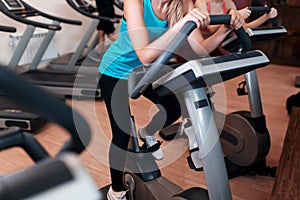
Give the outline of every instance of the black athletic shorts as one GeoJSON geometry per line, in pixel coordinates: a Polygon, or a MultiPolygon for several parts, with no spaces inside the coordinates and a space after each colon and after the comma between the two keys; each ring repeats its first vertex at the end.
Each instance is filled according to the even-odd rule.
{"type": "MultiPolygon", "coordinates": [[[[108,17],[113,18],[115,17],[114,7],[113,0],[96,0],[96,2],[97,10],[100,16],[108,17]]],[[[115,23],[102,20],[103,21],[100,21],[97,27],[97,30],[102,30],[107,34],[113,33],[115,30],[114,24],[115,23]]]]}

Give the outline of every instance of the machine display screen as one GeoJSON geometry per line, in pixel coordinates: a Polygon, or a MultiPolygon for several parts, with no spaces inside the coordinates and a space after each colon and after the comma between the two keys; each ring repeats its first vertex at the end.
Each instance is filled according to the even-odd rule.
{"type": "Polygon", "coordinates": [[[82,8],[83,7],[87,7],[88,6],[87,2],[86,2],[83,0],[74,0],[74,4],[75,3],[77,7],[82,8]]]}
{"type": "Polygon", "coordinates": [[[24,5],[18,0],[1,0],[8,9],[9,10],[20,10],[25,9],[24,5]]]}

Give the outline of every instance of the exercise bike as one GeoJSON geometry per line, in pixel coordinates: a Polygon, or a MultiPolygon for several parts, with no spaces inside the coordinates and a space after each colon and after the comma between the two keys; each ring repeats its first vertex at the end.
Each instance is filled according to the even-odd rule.
{"type": "MultiPolygon", "coordinates": [[[[237,90],[238,95],[248,95],[250,111],[239,111],[227,114],[227,115],[216,110],[213,111],[217,124],[218,129],[221,133],[221,143],[225,157],[227,172],[230,179],[246,173],[275,176],[276,172],[276,167],[270,167],[266,166],[266,157],[270,148],[270,138],[266,123],[265,115],[263,113],[257,76],[255,71],[250,72],[245,74],[245,81],[241,82],[237,90]]],[[[283,26],[279,26],[276,18],[271,19],[272,27],[267,27],[252,29],[245,29],[252,42],[259,42],[281,37],[287,33],[287,31],[283,26]]],[[[171,140],[177,135],[185,135],[189,136],[190,131],[188,122],[185,126],[186,121],[183,116],[183,123],[174,124],[161,130],[159,133],[162,138],[166,140],[171,140]]],[[[233,35],[222,43],[223,48],[231,52],[239,52],[243,50],[241,46],[240,41],[236,35],[233,35]]],[[[189,163],[190,168],[201,171],[202,167],[201,163],[197,162],[196,155],[198,150],[197,147],[190,149],[190,156],[187,158],[189,163]]],[[[270,12],[270,8],[266,7],[249,7],[252,13],[266,13],[270,12]]],[[[212,96],[209,92],[208,96],[212,96]]]]}
{"type": "MultiPolygon", "coordinates": [[[[181,188],[162,176],[158,167],[149,153],[145,154],[146,150],[138,146],[137,137],[134,121],[132,118],[132,125],[133,147],[128,156],[128,167],[124,177],[128,192],[129,199],[209,199],[232,199],[222,150],[219,135],[212,111],[205,90],[207,84],[211,85],[225,81],[260,67],[266,66],[269,62],[268,58],[260,51],[253,51],[227,56],[222,56],[210,59],[191,60],[184,64],[171,67],[164,66],[171,58],[176,50],[196,26],[193,22],[188,22],[169,44],[164,53],[160,55],[151,67],[143,66],[136,68],[131,74],[129,78],[129,91],[131,98],[135,99],[139,97],[147,88],[152,86],[159,95],[168,95],[173,92],[181,99],[191,121],[194,136],[190,138],[189,144],[193,146],[197,145],[200,149],[197,159],[202,163],[207,183],[207,191],[202,188],[193,188],[186,190],[182,190],[181,188]]],[[[230,19],[230,15],[222,15],[218,16],[211,16],[211,24],[229,23],[230,19]]],[[[250,49],[251,44],[243,29],[236,31],[240,37],[245,49],[250,49]]]]}

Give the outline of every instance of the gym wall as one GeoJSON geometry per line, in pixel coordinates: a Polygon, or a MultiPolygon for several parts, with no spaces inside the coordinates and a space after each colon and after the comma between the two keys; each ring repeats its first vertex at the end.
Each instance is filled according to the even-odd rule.
{"type": "MultiPolygon", "coordinates": [[[[79,20],[83,22],[83,25],[79,26],[74,26],[70,25],[62,24],[62,30],[57,32],[54,38],[54,42],[56,43],[57,49],[59,54],[63,54],[68,52],[72,52],[76,47],[79,41],[78,40],[82,38],[85,31],[89,25],[90,19],[78,13],[69,6],[66,1],[62,0],[53,0],[49,1],[45,0],[26,0],[27,3],[36,8],[47,13],[57,16],[70,19],[79,20]]],[[[1,45],[0,52],[0,64],[7,64],[13,53],[11,49],[10,44],[9,36],[11,33],[0,32],[1,45]]],[[[22,34],[27,26],[11,19],[5,16],[4,14],[0,13],[0,24],[2,25],[13,26],[17,28],[17,33],[22,34]]],[[[38,32],[42,29],[37,29],[38,32]]],[[[36,20],[40,20],[37,17],[36,20]]]]}

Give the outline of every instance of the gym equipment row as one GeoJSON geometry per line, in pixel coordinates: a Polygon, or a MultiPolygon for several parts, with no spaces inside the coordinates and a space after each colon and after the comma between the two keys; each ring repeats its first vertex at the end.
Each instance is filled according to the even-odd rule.
{"type": "MultiPolygon", "coordinates": [[[[197,187],[186,190],[180,188],[160,175],[160,171],[152,157],[147,154],[141,154],[144,150],[135,146],[137,152],[131,153],[128,159],[128,170],[124,178],[129,189],[128,194],[129,199],[142,199],[146,196],[153,199],[198,199],[202,197],[206,199],[232,199],[222,150],[216,125],[205,89],[208,83],[212,85],[244,74],[255,69],[270,64],[268,59],[261,51],[248,51],[251,47],[251,42],[242,28],[236,31],[243,43],[243,52],[232,55],[212,58],[211,62],[204,59],[188,61],[187,63],[161,71],[162,66],[169,61],[176,49],[196,26],[193,22],[188,22],[169,44],[166,51],[154,62],[151,68],[143,66],[136,71],[145,73],[140,80],[135,79],[135,72],[130,76],[131,88],[130,93],[132,98],[138,98],[146,87],[153,86],[159,95],[166,95],[171,91],[183,97],[194,131],[194,140],[200,150],[198,159],[202,162],[207,184],[207,190],[197,187]],[[209,63],[216,63],[216,67],[212,68],[209,63]],[[139,173],[132,173],[137,169],[143,170],[139,173]]],[[[58,154],[67,151],[78,153],[84,150],[90,140],[89,127],[83,118],[76,112],[51,95],[4,68],[0,68],[0,86],[2,91],[22,105],[54,122],[58,123],[69,131],[72,136],[71,140],[67,141],[58,154]],[[25,96],[20,100],[19,95],[25,96]]],[[[31,181],[30,177],[45,177],[51,172],[52,177],[62,177],[61,183],[71,179],[70,174],[76,177],[75,173],[68,173],[70,166],[65,158],[61,158],[48,161],[43,161],[27,171],[30,176],[25,176],[24,172],[0,179],[0,183],[6,184],[1,193],[7,199],[12,199],[12,195],[23,195],[26,187],[17,190],[21,193],[8,194],[8,188],[17,189],[21,182],[31,181]],[[50,165],[52,170],[48,170],[50,165]]],[[[45,197],[42,195],[60,195],[70,193],[65,187],[52,187],[57,184],[51,180],[50,184],[45,185],[36,180],[40,187],[33,187],[35,194],[31,193],[21,197],[45,197]]],[[[228,24],[230,20],[230,15],[211,16],[211,24],[228,24]]],[[[96,199],[100,198],[94,187],[90,184],[91,190],[76,189],[82,193],[86,191],[94,192],[96,199]]],[[[47,157],[47,153],[35,150],[32,152],[41,152],[42,157],[47,157]]],[[[132,133],[135,140],[137,139],[135,129],[132,133]]],[[[16,129],[11,132],[21,132],[16,129]]],[[[11,144],[15,143],[12,137],[11,144]]]]}
{"type": "MultiPolygon", "coordinates": [[[[6,96],[0,89],[0,128],[3,129],[8,128],[12,126],[17,126],[23,129],[24,130],[33,132],[38,130],[45,124],[45,120],[37,114],[32,113],[26,109],[25,109],[21,107],[17,104],[9,99],[8,100],[6,96]]],[[[12,27],[4,26],[0,26],[0,31],[5,32],[16,32],[16,28],[12,27]]]]}
{"type": "MultiPolygon", "coordinates": [[[[171,92],[175,92],[178,96],[183,97],[186,107],[191,123],[190,130],[192,131],[188,134],[190,149],[198,148],[198,154],[191,159],[196,163],[199,163],[203,169],[207,180],[208,191],[200,188],[194,188],[184,191],[179,187],[161,176],[159,169],[153,159],[136,153],[145,151],[137,146],[135,148],[135,153],[131,154],[128,163],[128,172],[125,176],[125,181],[129,188],[128,194],[131,200],[135,198],[140,199],[146,196],[153,196],[153,198],[163,199],[180,198],[191,199],[200,197],[215,199],[231,199],[231,194],[227,176],[226,167],[223,157],[223,149],[219,140],[216,121],[205,90],[206,86],[211,86],[215,84],[244,74],[249,72],[251,87],[258,88],[255,72],[256,68],[263,67],[269,64],[269,59],[260,51],[247,51],[251,49],[251,43],[242,29],[236,32],[242,43],[242,52],[232,53],[231,55],[190,61],[184,64],[166,68],[165,70],[161,70],[163,64],[167,63],[172,56],[175,50],[192,30],[196,27],[194,23],[190,23],[185,26],[181,32],[170,44],[166,52],[162,54],[150,68],[146,67],[137,68],[131,75],[130,79],[132,88],[130,90],[131,98],[138,98],[147,87],[151,85],[156,90],[159,95],[167,95],[171,92]],[[130,172],[137,168],[143,170],[136,175],[130,172]],[[141,187],[148,188],[156,188],[155,190],[145,189],[136,189],[141,187]],[[153,169],[157,169],[148,173],[148,168],[153,169]],[[209,166],[218,166],[214,169],[209,166]],[[140,78],[141,74],[145,76],[140,78]],[[135,75],[139,76],[137,79],[135,75]]],[[[40,107],[52,105],[57,109],[61,109],[62,115],[57,122],[64,124],[68,130],[73,130],[72,125],[65,125],[61,120],[71,121],[62,112],[70,113],[70,110],[64,108],[62,103],[53,103],[58,101],[45,94],[35,90],[34,87],[29,85],[16,77],[5,70],[1,70],[0,73],[12,81],[8,85],[5,78],[2,80],[1,87],[7,86],[11,92],[4,88],[3,92],[13,97],[21,103],[26,104],[35,112],[48,116],[51,110],[40,107]],[[37,102],[31,103],[32,99],[39,99],[33,94],[41,94],[52,100],[41,106],[37,102]],[[15,85],[18,80],[21,85],[25,85],[21,93],[18,88],[11,88],[11,84],[15,85]],[[24,94],[25,98],[21,100],[15,95],[24,94]],[[34,92],[29,95],[28,91],[34,92]]],[[[62,151],[70,149],[78,153],[84,149],[83,145],[75,141],[82,137],[75,136],[74,140],[67,143],[62,151]]],[[[211,24],[229,23],[230,16],[225,15],[223,16],[211,16],[211,24]]],[[[33,177],[37,173],[46,174],[47,165],[53,160],[44,165],[37,165],[35,169],[31,171],[33,177]]],[[[11,135],[22,132],[17,129],[11,129],[3,135],[11,135]]],[[[53,171],[53,176],[61,174],[66,174],[68,170],[62,170],[62,172],[53,171]]],[[[14,181],[21,177],[25,177],[25,174],[12,176],[14,181]]],[[[68,166],[67,159],[61,158],[58,162],[63,162],[68,166]]],[[[262,133],[267,138],[261,141],[268,141],[268,133],[262,133]]],[[[264,155],[269,150],[264,150],[258,155],[264,155]]],[[[259,94],[252,97],[256,100],[260,98],[259,94]]],[[[47,153],[43,152],[41,157],[47,157],[47,153]]],[[[83,125],[82,129],[85,131],[89,128],[83,125]]],[[[258,109],[254,109],[255,113],[260,113],[258,109]]],[[[52,120],[58,117],[50,115],[52,120]]],[[[32,191],[41,192],[40,188],[32,191]]],[[[133,129],[133,135],[136,139],[136,134],[133,129]]],[[[87,139],[83,142],[87,144],[89,139],[87,139]]],[[[27,178],[21,181],[29,181],[27,178]]],[[[4,196],[6,200],[10,196],[4,196]]],[[[25,145],[26,147],[35,145],[25,145]]],[[[33,154],[38,151],[34,150],[33,154]]]]}
{"type": "MultiPolygon", "coordinates": [[[[206,79],[215,81],[209,83],[210,85],[225,81],[260,67],[266,66],[269,62],[265,55],[259,51],[255,51],[245,52],[252,46],[246,35],[241,28],[238,33],[243,39],[244,49],[245,53],[237,54],[233,56],[223,56],[211,59],[219,66],[212,70],[205,60],[198,60],[190,61],[170,71],[170,67],[159,79],[156,75],[160,72],[161,65],[166,63],[173,55],[169,52],[173,52],[197,25],[189,21],[169,45],[168,50],[164,52],[146,72],[141,81],[136,84],[131,84],[133,87],[131,95],[132,98],[138,98],[144,89],[151,84],[160,95],[166,95],[170,90],[185,98],[185,104],[195,131],[194,135],[196,143],[201,149],[199,158],[203,165],[204,171],[207,181],[208,191],[197,187],[182,191],[178,186],[173,186],[173,183],[162,177],[158,168],[150,171],[146,170],[156,165],[154,160],[144,157],[145,154],[135,153],[129,155],[128,162],[128,172],[125,176],[126,183],[129,184],[129,196],[138,199],[147,195],[162,199],[180,198],[190,199],[202,197],[206,199],[231,199],[231,194],[221,146],[213,116],[207,97],[205,90],[207,83],[206,79]],[[150,179],[158,180],[150,187],[155,189],[153,191],[136,188],[149,186],[150,179]],[[135,174],[130,173],[130,170],[135,170],[131,167],[136,167],[146,171],[135,174]],[[212,78],[221,75],[222,78],[212,78]],[[217,61],[223,58],[223,62],[217,61]],[[147,178],[148,180],[144,180],[140,178],[147,178]],[[144,195],[143,191],[149,193],[144,195]],[[231,65],[232,61],[236,65],[231,65]],[[197,123],[200,119],[202,123],[197,123]],[[218,166],[213,168],[208,166],[218,166]],[[137,186],[141,183],[143,186],[137,186]],[[162,183],[167,185],[162,186],[162,183]]],[[[11,72],[1,68],[0,73],[1,84],[4,93],[17,100],[21,105],[26,106],[34,111],[63,126],[72,133],[72,140],[68,141],[60,152],[67,151],[81,152],[89,142],[90,138],[89,134],[89,128],[80,115],[73,111],[54,97],[18,77],[11,72]],[[23,99],[18,98],[19,93],[23,95],[23,99]],[[13,83],[13,87],[4,87],[13,83]],[[75,121],[73,121],[74,113],[75,113],[75,121]],[[75,125],[80,122],[79,126],[75,125]]],[[[17,184],[23,178],[28,178],[33,176],[42,177],[45,172],[42,165],[35,165],[34,170],[39,173],[34,173],[30,169],[24,176],[16,174],[12,182],[8,180],[6,183],[13,183],[17,184]]],[[[211,16],[211,24],[229,23],[230,17],[229,15],[215,17],[211,16]]],[[[42,190],[37,185],[41,182],[37,181],[32,185],[39,194],[28,194],[31,195],[43,195],[42,191],[46,191],[47,187],[42,190]]],[[[68,180],[66,170],[62,170],[61,176],[68,180]]],[[[47,157],[47,153],[42,153],[42,157],[47,157]]],[[[47,176],[50,170],[46,170],[47,176]]],[[[130,78],[134,77],[134,72],[130,78]]],[[[20,195],[25,194],[20,191],[20,195]]],[[[55,166],[52,170],[56,170],[55,166]]]]}
{"type": "Polygon", "coordinates": [[[19,60],[27,45],[36,27],[47,29],[48,31],[33,60],[28,71],[26,71],[20,75],[40,86],[43,87],[57,95],[97,97],[95,98],[102,96],[98,87],[97,89],[98,78],[98,74],[92,74],[77,73],[77,71],[72,71],[68,72],[64,70],[44,70],[36,69],[41,60],[43,55],[54,36],[56,31],[61,29],[60,23],[66,23],[74,25],[81,25],[81,21],[69,20],[55,17],[42,12],[30,6],[21,0],[17,0],[9,1],[11,4],[13,1],[15,6],[13,10],[12,8],[7,6],[7,0],[0,0],[0,10],[9,17],[27,25],[27,27],[19,44],[9,64],[14,70],[18,65],[19,60]],[[30,16],[40,16],[53,21],[53,24],[47,24],[27,19],[30,16]]]}
{"type": "MultiPolygon", "coordinates": [[[[84,15],[93,19],[89,28],[73,54],[64,55],[54,60],[50,65],[47,70],[41,70],[37,68],[46,50],[57,31],[61,30],[60,23],[65,23],[73,25],[81,25],[81,21],[71,20],[61,18],[47,14],[34,8],[21,0],[0,0],[0,11],[9,17],[19,22],[27,25],[21,40],[9,62],[8,66],[13,70],[17,70],[19,61],[22,57],[31,38],[36,28],[42,28],[48,30],[47,34],[43,40],[28,70],[20,75],[38,85],[45,88],[55,94],[64,101],[64,96],[71,96],[101,98],[101,92],[97,85],[98,83],[98,74],[97,70],[99,63],[92,62],[87,63],[86,57],[81,54],[95,30],[99,20],[108,20],[114,22],[118,22],[117,18],[112,19],[92,14],[96,9],[84,1],[67,0],[67,3],[75,10],[84,15]],[[43,23],[29,18],[39,17],[52,20],[52,24],[43,23]],[[63,58],[64,63],[57,68],[54,67],[54,62],[63,58]],[[83,60],[85,61],[83,65],[83,60]]],[[[35,113],[32,113],[5,99],[4,94],[1,97],[0,128],[6,128],[12,126],[16,126],[20,127],[24,130],[35,132],[44,126],[45,120],[35,113]]],[[[5,28],[2,26],[1,31],[5,31],[16,32],[15,28],[5,28]]],[[[97,42],[95,38],[93,43],[87,52],[91,51],[97,42]]]]}

